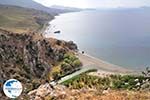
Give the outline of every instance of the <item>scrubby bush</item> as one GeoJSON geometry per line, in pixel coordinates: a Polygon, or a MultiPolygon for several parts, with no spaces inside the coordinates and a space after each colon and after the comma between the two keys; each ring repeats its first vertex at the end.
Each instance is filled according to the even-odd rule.
{"type": "Polygon", "coordinates": [[[64,55],[64,59],[62,63],[61,64],[61,69],[63,73],[67,75],[68,73],[72,73],[73,72],[77,70],[75,69],[79,69],[82,64],[81,62],[74,54],[70,53],[67,53],[64,55]]]}
{"type": "Polygon", "coordinates": [[[141,80],[145,80],[145,78],[141,76],[136,76],[126,75],[120,76],[122,75],[112,75],[108,77],[100,77],[88,75],[89,74],[86,73],[82,74],[71,79],[63,83],[65,85],[70,87],[71,88],[80,89],[78,88],[86,87],[90,88],[105,89],[109,88],[116,89],[122,89],[135,90],[139,89],[139,85],[140,85],[139,83],[143,81],[141,80]]]}
{"type": "Polygon", "coordinates": [[[54,80],[59,80],[60,76],[60,72],[53,72],[52,75],[54,80]]]}
{"type": "Polygon", "coordinates": [[[145,71],[142,72],[142,74],[146,77],[150,77],[150,68],[148,66],[145,71]]]}
{"type": "Polygon", "coordinates": [[[72,61],[79,59],[73,54],[71,53],[66,53],[64,56],[64,60],[66,58],[71,60],[72,61]]]}
{"type": "Polygon", "coordinates": [[[76,59],[78,60],[76,60],[72,62],[72,66],[76,67],[80,67],[82,65],[80,60],[76,59]]]}
{"type": "Polygon", "coordinates": [[[79,70],[82,64],[78,58],[72,53],[67,53],[65,54],[64,54],[62,62],[57,65],[56,67],[52,68],[52,71],[50,75],[51,75],[54,80],[58,80],[60,78],[72,73],[78,70],[78,68],[79,70]],[[53,71],[56,69],[57,69],[57,71],[53,71]]]}
{"type": "Polygon", "coordinates": [[[64,61],[61,65],[61,69],[64,73],[69,71],[73,69],[72,68],[71,65],[65,62],[64,61]]]}
{"type": "Polygon", "coordinates": [[[32,82],[33,85],[33,89],[37,89],[41,84],[39,80],[35,79],[33,79],[32,82]]]}

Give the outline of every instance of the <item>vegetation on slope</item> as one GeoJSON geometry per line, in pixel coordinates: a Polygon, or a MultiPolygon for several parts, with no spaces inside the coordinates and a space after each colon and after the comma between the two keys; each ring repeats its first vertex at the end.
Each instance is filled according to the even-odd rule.
{"type": "Polygon", "coordinates": [[[74,89],[89,88],[94,88],[99,90],[100,89],[104,90],[109,88],[112,89],[118,89],[137,90],[144,89],[150,91],[150,77],[139,76],[125,75],[111,75],[108,77],[101,77],[89,75],[88,73],[84,73],[82,74],[77,76],[63,83],[66,86],[74,89]]]}
{"type": "Polygon", "coordinates": [[[43,99],[46,100],[150,100],[150,92],[140,91],[135,91],[119,90],[109,90],[108,92],[104,93],[104,91],[99,90],[81,89],[77,89],[79,90],[73,89],[66,89],[66,91],[65,89],[63,93],[65,94],[62,94],[56,97],[49,97],[47,96],[43,99]]]}
{"type": "Polygon", "coordinates": [[[51,14],[54,15],[61,13],[62,13],[73,11],[77,11],[75,9],[67,10],[69,9],[64,9],[49,7],[47,7],[39,3],[34,0],[0,0],[0,4],[7,5],[11,5],[23,7],[28,8],[30,8],[43,11],[51,14]]]}
{"type": "MultiPolygon", "coordinates": [[[[33,89],[37,88],[41,84],[51,80],[48,76],[48,75],[52,75],[52,69],[60,63],[64,61],[64,56],[69,52],[71,52],[77,49],[77,47],[74,43],[70,44],[70,42],[67,42],[54,39],[46,39],[39,35],[34,33],[22,34],[13,33],[8,31],[2,30],[0,30],[0,78],[4,82],[7,80],[12,78],[17,79],[22,83],[24,88],[24,92],[22,93],[26,93],[33,89]]],[[[72,65],[73,68],[80,67],[75,65],[72,65]]],[[[70,71],[71,73],[72,69],[67,69],[68,73],[70,71]]]]}
{"type": "Polygon", "coordinates": [[[35,10],[33,9],[25,8],[14,6],[0,5],[0,28],[3,29],[15,32],[22,32],[37,31],[41,29],[46,23],[54,18],[54,17],[49,14],[42,11],[35,10]]]}
{"type": "MultiPolygon", "coordinates": [[[[76,88],[68,88],[62,85],[60,85],[54,86],[52,89],[48,83],[42,85],[37,89],[28,93],[29,97],[29,99],[36,100],[36,99],[43,100],[149,100],[150,98],[150,91],[145,89],[141,90],[142,89],[134,90],[129,90],[126,88],[125,87],[121,88],[116,87],[111,89],[106,87],[109,83],[108,79],[103,78],[100,82],[95,81],[98,80],[100,80],[96,77],[95,76],[96,80],[93,79],[93,77],[88,76],[88,78],[84,78],[81,76],[83,78],[78,77],[78,78],[82,79],[82,84],[80,80],[74,84],[72,85],[76,88]],[[96,88],[97,86],[100,87],[98,84],[99,84],[103,85],[101,87],[103,88],[96,88]],[[87,87],[87,85],[92,86],[92,89],[91,87],[87,87]],[[81,85],[84,83],[85,85],[86,86],[81,85]],[[77,87],[79,86],[84,86],[82,87],[77,87]],[[85,83],[86,81],[86,85],[85,83]],[[88,83],[89,82],[91,83],[88,83]]],[[[122,76],[121,78],[123,81],[119,80],[122,82],[130,80],[132,80],[133,77],[129,76],[122,76]]],[[[133,81],[129,82],[129,83],[131,87],[133,86],[134,88],[134,85],[130,83],[132,83],[136,84],[133,81]]],[[[75,77],[75,78],[71,80],[75,80],[77,77],[75,77]]],[[[113,77],[117,77],[115,76],[110,76],[113,77]]],[[[115,79],[117,78],[113,78],[111,79],[115,79]]],[[[137,78],[136,81],[137,83],[137,78]]],[[[144,78],[143,80],[145,80],[144,78]]],[[[122,86],[121,84],[120,86],[122,86]]]]}
{"type": "Polygon", "coordinates": [[[52,73],[51,74],[53,75],[49,75],[54,77],[52,77],[53,79],[54,80],[59,80],[60,78],[72,73],[80,69],[80,68],[82,64],[80,60],[72,53],[66,53],[63,57],[63,61],[59,63],[56,67],[52,68],[52,73]]]}

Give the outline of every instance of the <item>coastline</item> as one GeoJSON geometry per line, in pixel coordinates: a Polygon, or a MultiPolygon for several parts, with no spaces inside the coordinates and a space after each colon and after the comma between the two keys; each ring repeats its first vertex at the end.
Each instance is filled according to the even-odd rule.
{"type": "Polygon", "coordinates": [[[95,68],[100,71],[101,70],[102,71],[118,74],[137,74],[138,72],[134,70],[130,69],[127,69],[121,66],[116,65],[100,59],[92,56],[88,54],[82,54],[79,52],[78,54],[77,52],[77,57],[79,57],[79,58],[83,64],[83,66],[86,66],[84,67],[89,66],[90,66],[94,68],[95,68]]]}
{"type": "MultiPolygon", "coordinates": [[[[134,74],[136,75],[141,73],[135,70],[129,69],[128,69],[118,65],[113,64],[108,62],[92,56],[88,54],[84,53],[86,54],[82,54],[79,52],[81,52],[80,50],[77,54],[77,58],[78,56],[79,58],[83,64],[83,66],[90,66],[95,68],[99,70],[100,71],[102,71],[106,73],[110,73],[121,74],[134,74]]],[[[44,37],[47,38],[54,38],[59,39],[56,37],[54,37],[54,35],[48,31],[46,30],[50,30],[47,28],[49,28],[48,26],[50,26],[51,21],[55,20],[56,16],[60,16],[62,14],[57,14],[59,15],[54,16],[54,18],[48,22],[47,26],[46,27],[45,25],[45,30],[43,32],[44,37]]],[[[65,14],[67,13],[62,13],[65,14]]]]}
{"type": "Polygon", "coordinates": [[[50,20],[45,24],[47,25],[43,25],[45,26],[41,29],[40,34],[41,32],[43,36],[44,35],[45,38],[53,37],[53,35],[52,34],[48,34],[48,32],[44,32],[49,29],[47,28],[49,27],[51,22],[56,19],[56,17],[60,16],[64,14],[75,13],[83,11],[81,10],[82,11],[69,12],[68,12],[57,14],[53,16],[54,18],[50,20]],[[48,35],[47,37],[47,33],[48,35]]]}
{"type": "Polygon", "coordinates": [[[41,29],[40,28],[38,32],[42,34],[43,35],[45,35],[45,31],[46,31],[50,24],[49,23],[54,20],[56,16],[57,16],[59,15],[54,15],[52,19],[46,22],[41,29]]]}

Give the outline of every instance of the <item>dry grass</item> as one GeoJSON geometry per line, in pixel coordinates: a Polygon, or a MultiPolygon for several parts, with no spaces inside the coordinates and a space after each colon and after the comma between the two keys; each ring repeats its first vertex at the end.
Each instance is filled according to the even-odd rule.
{"type": "Polygon", "coordinates": [[[23,32],[35,31],[41,28],[42,28],[43,25],[38,23],[38,19],[41,19],[43,21],[48,21],[50,20],[52,16],[49,15],[49,14],[39,11],[31,9],[24,8],[20,7],[12,6],[6,6],[0,5],[0,28],[3,29],[14,32],[22,33],[23,32]]]}
{"type": "Polygon", "coordinates": [[[146,92],[142,91],[144,92],[136,91],[138,92],[130,91],[125,91],[121,90],[123,91],[112,90],[107,93],[103,94],[102,92],[91,90],[93,91],[82,91],[78,92],[76,91],[72,92],[74,91],[69,92],[69,90],[67,96],[61,97],[63,96],[58,97],[57,100],[150,100],[150,92],[146,92]]]}

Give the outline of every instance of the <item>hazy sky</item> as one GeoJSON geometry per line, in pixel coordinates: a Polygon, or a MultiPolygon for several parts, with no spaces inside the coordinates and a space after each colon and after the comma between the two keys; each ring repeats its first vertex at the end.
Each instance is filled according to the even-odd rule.
{"type": "Polygon", "coordinates": [[[150,0],[33,0],[38,2],[41,3],[46,6],[57,5],[67,6],[71,7],[86,8],[109,8],[124,7],[128,8],[131,7],[129,8],[134,7],[149,6],[150,6],[150,0]]]}

